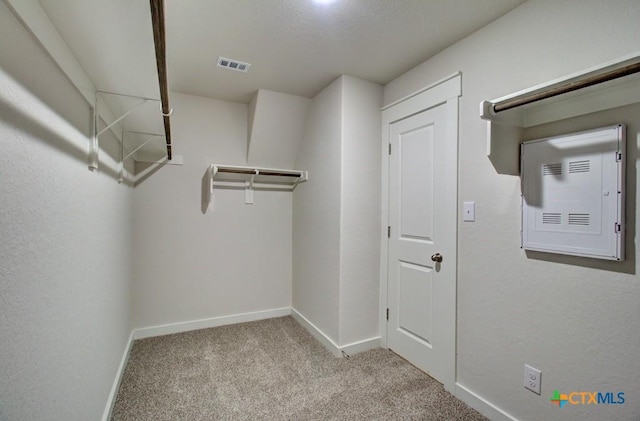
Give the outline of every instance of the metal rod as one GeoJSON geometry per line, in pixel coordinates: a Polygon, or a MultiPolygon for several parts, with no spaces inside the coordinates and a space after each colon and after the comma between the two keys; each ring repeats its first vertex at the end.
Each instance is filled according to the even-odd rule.
{"type": "Polygon", "coordinates": [[[108,130],[120,121],[122,120],[139,108],[141,106],[145,104],[148,100],[145,99],[130,109],[124,114],[109,124],[101,130],[98,132],[96,136],[98,137],[103,133],[108,130]]]}
{"type": "Polygon", "coordinates": [[[493,105],[493,111],[497,113],[525,105],[545,99],[560,95],[619,78],[634,74],[640,72],[640,62],[603,73],[586,77],[586,78],[571,82],[540,92],[534,93],[517,98],[497,103],[493,105]]]}
{"type": "Polygon", "coordinates": [[[158,75],[162,106],[162,112],[163,116],[166,140],[167,156],[168,161],[172,159],[172,146],[170,124],[170,118],[171,110],[169,105],[166,57],[165,23],[164,14],[164,0],[150,0],[152,23],[158,75]]]}
{"type": "Polygon", "coordinates": [[[276,176],[293,177],[302,177],[302,174],[267,171],[247,169],[238,169],[218,168],[218,172],[254,175],[276,176]]]}
{"type": "Polygon", "coordinates": [[[262,171],[258,174],[260,175],[271,176],[275,176],[294,177],[302,177],[302,174],[280,173],[282,172],[262,172],[262,171]]]}

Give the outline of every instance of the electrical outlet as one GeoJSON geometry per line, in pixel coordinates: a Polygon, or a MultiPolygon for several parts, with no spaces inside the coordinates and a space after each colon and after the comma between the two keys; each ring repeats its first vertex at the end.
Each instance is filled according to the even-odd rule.
{"type": "Polygon", "coordinates": [[[526,364],[524,366],[524,387],[539,395],[541,394],[541,371],[526,364]]]}

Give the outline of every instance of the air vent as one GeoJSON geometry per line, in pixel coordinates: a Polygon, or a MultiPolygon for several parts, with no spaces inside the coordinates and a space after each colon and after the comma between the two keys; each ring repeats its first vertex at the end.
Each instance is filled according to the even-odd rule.
{"type": "Polygon", "coordinates": [[[561,162],[556,164],[544,164],[543,167],[543,175],[561,175],[562,173],[562,166],[561,162]]]}
{"type": "Polygon", "coordinates": [[[576,173],[589,172],[590,170],[590,161],[588,160],[581,160],[583,161],[578,161],[570,162],[569,165],[569,173],[576,173]]]}
{"type": "Polygon", "coordinates": [[[218,57],[217,66],[220,67],[225,68],[246,73],[249,69],[251,65],[248,63],[242,62],[224,57],[220,56],[218,57]]]}
{"type": "Polygon", "coordinates": [[[590,221],[590,215],[588,214],[574,214],[570,213],[568,216],[568,224],[571,225],[580,225],[585,226],[589,225],[590,221]]]}
{"type": "Polygon", "coordinates": [[[555,224],[553,225],[561,224],[561,214],[559,213],[543,213],[543,224],[555,224]]]}

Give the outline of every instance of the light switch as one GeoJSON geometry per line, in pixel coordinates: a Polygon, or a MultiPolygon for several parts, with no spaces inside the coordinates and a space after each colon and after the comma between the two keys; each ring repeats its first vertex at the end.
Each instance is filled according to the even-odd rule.
{"type": "Polygon", "coordinates": [[[463,220],[469,222],[474,222],[475,220],[475,202],[463,202],[463,220]]]}

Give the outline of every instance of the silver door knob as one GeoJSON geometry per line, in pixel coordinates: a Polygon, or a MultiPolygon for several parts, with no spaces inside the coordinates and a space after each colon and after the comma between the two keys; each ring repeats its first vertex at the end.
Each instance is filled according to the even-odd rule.
{"type": "Polygon", "coordinates": [[[436,253],[431,256],[431,260],[438,263],[442,262],[443,258],[441,254],[440,253],[436,253]]]}

